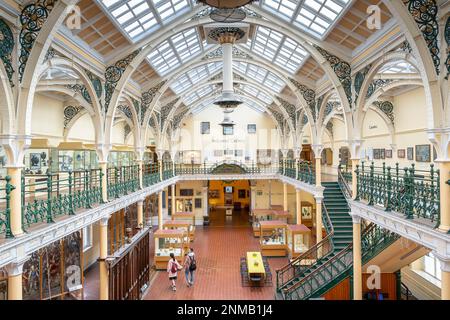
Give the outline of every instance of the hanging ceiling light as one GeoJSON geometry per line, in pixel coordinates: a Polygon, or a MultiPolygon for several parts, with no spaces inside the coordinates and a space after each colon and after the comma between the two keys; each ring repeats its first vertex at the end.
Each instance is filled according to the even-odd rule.
{"type": "Polygon", "coordinates": [[[227,9],[223,9],[215,8],[211,10],[210,14],[210,18],[214,21],[222,23],[234,23],[242,21],[246,18],[246,14],[245,11],[240,8],[227,9]]]}
{"type": "Polygon", "coordinates": [[[257,0],[198,0],[198,2],[217,8],[222,9],[232,9],[241,7],[257,0]]]}

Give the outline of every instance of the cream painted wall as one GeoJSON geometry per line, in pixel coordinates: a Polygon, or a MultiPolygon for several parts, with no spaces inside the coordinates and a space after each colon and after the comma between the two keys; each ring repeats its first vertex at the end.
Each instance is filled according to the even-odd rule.
{"type": "Polygon", "coordinates": [[[207,161],[219,161],[223,158],[214,158],[214,150],[243,150],[243,157],[238,158],[232,157],[234,159],[244,161],[246,155],[255,160],[257,149],[279,149],[280,147],[278,135],[274,121],[267,114],[263,114],[252,109],[244,105],[237,107],[230,117],[236,124],[234,131],[234,135],[230,136],[223,135],[222,128],[219,123],[223,121],[224,116],[221,108],[212,105],[196,115],[189,117],[183,121],[180,133],[180,141],[174,145],[179,150],[202,150],[202,162],[206,156],[207,161]],[[210,122],[210,134],[201,135],[200,122],[210,122]],[[247,124],[256,124],[257,130],[257,134],[247,134],[247,124]]]}
{"type": "MultiPolygon", "coordinates": [[[[398,95],[393,98],[395,121],[395,142],[397,149],[405,149],[405,154],[407,147],[414,147],[418,145],[426,144],[430,145],[431,153],[431,160],[433,160],[433,148],[425,133],[426,128],[427,116],[425,106],[425,96],[423,88],[417,88],[417,89],[398,95]]],[[[387,126],[383,119],[374,110],[369,110],[364,120],[362,129],[363,149],[367,152],[369,148],[380,149],[392,149],[391,145],[393,142],[387,126]]],[[[346,146],[345,127],[341,121],[333,119],[334,131],[333,162],[337,166],[339,162],[339,150],[342,146],[346,146]]],[[[376,166],[381,166],[384,161],[387,165],[394,166],[398,162],[401,167],[407,166],[414,162],[417,169],[429,169],[431,163],[421,163],[405,159],[398,159],[396,151],[393,151],[393,155],[392,159],[374,160],[376,166]]],[[[365,162],[369,163],[367,157],[365,162]]],[[[325,145],[330,144],[328,141],[325,145]]]]}
{"type": "Polygon", "coordinates": [[[58,145],[63,139],[64,121],[63,106],[64,108],[63,102],[37,93],[35,96],[33,108],[32,112],[31,131],[33,138],[48,138],[52,145],[58,145]]]}
{"type": "Polygon", "coordinates": [[[95,130],[91,119],[89,114],[84,114],[74,123],[67,136],[67,141],[90,141],[91,143],[95,142],[95,130]]]}

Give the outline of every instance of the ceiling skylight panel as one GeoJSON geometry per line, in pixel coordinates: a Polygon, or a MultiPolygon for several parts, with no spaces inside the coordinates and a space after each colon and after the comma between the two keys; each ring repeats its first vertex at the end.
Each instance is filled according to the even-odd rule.
{"type": "Polygon", "coordinates": [[[298,4],[298,0],[264,0],[262,4],[263,8],[265,8],[273,12],[281,17],[285,19],[290,19],[293,15],[296,9],[298,4]]]}
{"type": "Polygon", "coordinates": [[[153,2],[159,15],[163,22],[165,22],[169,20],[178,15],[181,11],[185,11],[186,9],[190,7],[188,1],[186,0],[154,0],[153,2]]]}

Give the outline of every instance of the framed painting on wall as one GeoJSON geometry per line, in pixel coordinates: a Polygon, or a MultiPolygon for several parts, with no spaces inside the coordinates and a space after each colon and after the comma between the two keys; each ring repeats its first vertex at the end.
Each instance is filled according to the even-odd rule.
{"type": "Polygon", "coordinates": [[[209,198],[214,199],[216,199],[220,197],[220,193],[219,190],[215,189],[213,190],[209,190],[209,198]]]}
{"type": "Polygon", "coordinates": [[[380,149],[373,149],[373,159],[376,159],[377,160],[381,158],[381,154],[380,149]]]}
{"type": "Polygon", "coordinates": [[[305,220],[312,220],[313,207],[311,203],[307,202],[302,202],[302,206],[301,211],[302,221],[305,220]]]}
{"type": "Polygon", "coordinates": [[[385,155],[387,159],[391,159],[392,157],[392,150],[388,149],[385,150],[385,155]]]}
{"type": "Polygon", "coordinates": [[[412,147],[408,147],[407,150],[407,160],[414,160],[414,148],[412,147]]]}
{"type": "Polygon", "coordinates": [[[238,198],[241,199],[245,199],[246,197],[246,191],[245,189],[242,189],[238,190],[238,198]]]}
{"type": "Polygon", "coordinates": [[[431,160],[431,149],[430,145],[417,145],[415,146],[416,154],[416,161],[419,162],[430,162],[431,160]]]}
{"type": "Polygon", "coordinates": [[[40,169],[41,167],[40,153],[30,153],[30,169],[33,170],[40,169]]]}
{"type": "Polygon", "coordinates": [[[397,152],[397,157],[401,159],[405,158],[405,149],[399,149],[397,152]]]}
{"type": "Polygon", "coordinates": [[[385,159],[386,158],[385,153],[385,149],[380,149],[380,159],[385,159]]]}

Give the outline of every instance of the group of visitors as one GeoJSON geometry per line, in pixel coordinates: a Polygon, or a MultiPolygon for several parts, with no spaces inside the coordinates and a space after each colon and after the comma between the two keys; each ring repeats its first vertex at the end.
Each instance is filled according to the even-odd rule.
{"type": "MultiPolygon", "coordinates": [[[[185,277],[186,284],[189,288],[194,285],[194,273],[197,267],[197,265],[193,248],[190,248],[189,253],[186,253],[183,265],[184,265],[185,277]]],[[[173,291],[176,291],[176,281],[178,277],[178,272],[184,268],[176,259],[173,253],[170,254],[170,259],[168,263],[167,270],[169,277],[169,281],[171,281],[171,287],[173,291]]]]}

